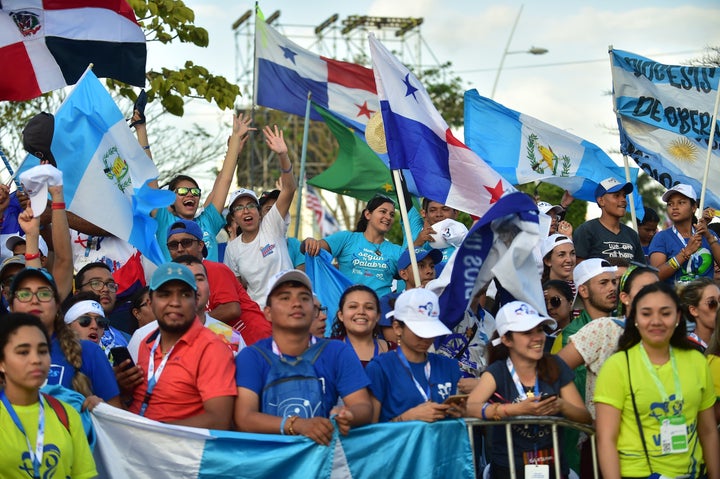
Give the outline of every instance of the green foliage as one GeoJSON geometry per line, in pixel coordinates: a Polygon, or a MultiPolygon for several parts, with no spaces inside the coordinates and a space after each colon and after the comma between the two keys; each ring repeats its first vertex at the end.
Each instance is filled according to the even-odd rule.
{"type": "Polygon", "coordinates": [[[424,70],[420,75],[420,79],[426,88],[433,103],[450,127],[461,127],[464,123],[464,105],[463,101],[464,89],[461,78],[456,76],[450,77],[451,62],[447,62],[436,68],[424,70]]]}
{"type": "MultiPolygon", "coordinates": [[[[537,186],[533,183],[529,183],[524,185],[516,185],[517,189],[529,195],[536,201],[544,201],[554,205],[559,205],[565,190],[552,184],[540,182],[537,186]]],[[[587,202],[582,200],[575,199],[567,209],[565,220],[569,222],[575,229],[584,222],[587,212],[587,202]]]]}
{"type": "MultiPolygon", "coordinates": [[[[650,208],[654,209],[661,219],[665,217],[666,206],[660,199],[665,190],[663,186],[641,170],[638,176],[637,183],[638,190],[642,197],[642,201],[645,208],[650,208]]],[[[623,219],[624,224],[632,225],[631,214],[628,212],[623,219]]],[[[638,218],[638,222],[643,218],[638,218]]]]}

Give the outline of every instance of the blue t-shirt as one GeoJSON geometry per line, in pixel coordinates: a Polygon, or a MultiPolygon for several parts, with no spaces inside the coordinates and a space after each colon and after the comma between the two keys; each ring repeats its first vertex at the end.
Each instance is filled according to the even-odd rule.
{"type": "MultiPolygon", "coordinates": [[[[681,240],[671,227],[657,233],[652,240],[649,249],[649,256],[656,251],[665,255],[667,259],[676,256],[687,244],[687,240],[681,240]]],[[[688,262],[681,264],[681,268],[672,276],[664,281],[672,285],[684,276],[689,276],[690,279],[697,277],[706,277],[713,278],[714,272],[712,249],[703,236],[701,246],[710,252],[709,263],[692,273],[688,274],[687,270],[688,262]]],[[[710,232],[715,236],[714,232],[710,232]]]]}
{"type": "MultiPolygon", "coordinates": [[[[113,370],[103,350],[94,342],[87,340],[80,340],[82,351],[82,365],[80,369],[90,380],[93,393],[106,401],[119,395],[119,390],[113,370]]],[[[75,374],[75,369],[67,360],[61,348],[59,341],[55,335],[51,340],[51,365],[48,377],[47,384],[59,384],[69,389],[73,389],[72,380],[75,374]]]]}
{"type": "MultiPolygon", "coordinates": [[[[194,219],[199,225],[203,233],[203,241],[207,247],[208,253],[206,259],[217,262],[218,260],[218,244],[216,238],[217,234],[225,224],[225,220],[211,203],[205,208],[201,214],[194,219]]],[[[167,261],[171,261],[170,253],[167,247],[167,233],[171,225],[181,219],[181,218],[171,213],[168,208],[157,208],[156,220],[158,224],[158,228],[156,234],[160,246],[167,261]]]]}
{"type": "Polygon", "coordinates": [[[423,403],[425,399],[416,386],[413,376],[424,391],[430,390],[430,399],[435,402],[442,403],[447,397],[456,393],[457,384],[461,377],[459,363],[455,360],[433,353],[429,353],[430,373],[429,382],[426,376],[425,362],[421,363],[408,362],[412,372],[412,376],[401,360],[397,350],[377,355],[366,367],[366,372],[371,382],[370,387],[371,393],[381,402],[380,422],[386,422],[398,416],[408,410],[423,403]]]}
{"type": "MultiPolygon", "coordinates": [[[[552,449],[553,445],[551,426],[519,425],[513,425],[512,428],[516,467],[522,468],[523,462],[523,452],[547,449],[552,449]]],[[[506,360],[499,360],[489,365],[485,372],[491,374],[495,380],[497,393],[510,403],[520,402],[519,393],[506,364],[506,360]]],[[[509,467],[505,430],[493,426],[493,439],[491,443],[491,459],[493,463],[503,467],[509,467]]],[[[539,380],[539,387],[540,393],[559,394],[561,388],[573,381],[573,373],[566,363],[556,356],[551,356],[552,360],[556,361],[560,369],[559,379],[551,384],[539,380]]],[[[561,452],[561,461],[563,456],[561,452]]]]}
{"type": "MultiPolygon", "coordinates": [[[[323,350],[314,365],[317,376],[321,379],[324,385],[323,392],[324,409],[329,412],[337,403],[339,398],[345,397],[369,385],[369,381],[355,352],[351,347],[340,341],[334,340],[324,340],[329,342],[323,350]]],[[[236,369],[236,382],[238,387],[243,387],[256,393],[262,402],[261,396],[270,370],[270,365],[262,355],[252,347],[242,349],[235,359],[236,369]]],[[[272,338],[264,338],[253,345],[262,349],[268,354],[272,354],[272,338]]],[[[288,359],[292,357],[285,355],[288,359]]]]}
{"type": "Polygon", "coordinates": [[[403,249],[398,245],[386,240],[379,244],[374,244],[367,240],[362,232],[340,231],[323,239],[330,245],[331,254],[337,259],[340,271],[355,284],[363,284],[373,289],[380,298],[391,292],[392,281],[397,272],[397,262],[403,249]]]}
{"type": "Polygon", "coordinates": [[[305,255],[300,252],[301,241],[294,237],[287,237],[287,244],[288,252],[291,261],[293,265],[293,268],[297,268],[301,265],[305,265],[305,255]]]}
{"type": "MultiPolygon", "coordinates": [[[[417,237],[424,228],[424,219],[416,208],[412,208],[408,213],[409,222],[413,239],[417,237]]],[[[450,257],[451,257],[455,250],[455,246],[448,246],[447,248],[439,249],[443,255],[441,262],[435,265],[436,277],[438,277],[442,271],[450,257]]],[[[429,242],[425,242],[421,247],[426,250],[430,250],[433,249],[429,242]]]]}

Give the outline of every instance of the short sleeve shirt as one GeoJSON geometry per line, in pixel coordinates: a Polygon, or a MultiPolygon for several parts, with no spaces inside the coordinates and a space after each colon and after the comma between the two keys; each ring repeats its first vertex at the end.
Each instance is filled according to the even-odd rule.
{"type": "Polygon", "coordinates": [[[645,264],[645,256],[637,233],[626,225],[620,223],[620,230],[617,235],[603,226],[598,219],[593,219],[582,224],[576,229],[573,235],[573,241],[578,258],[589,259],[587,258],[621,259],[629,262],[634,261],[645,264]]]}
{"type": "MultiPolygon", "coordinates": [[[[113,370],[103,350],[94,342],[87,340],[80,340],[82,364],[80,369],[90,380],[93,393],[107,402],[120,394],[113,370]]],[[[67,360],[55,335],[51,341],[51,364],[47,384],[59,384],[69,389],[73,389],[72,382],[76,370],[67,360]]]]}
{"type": "MultiPolygon", "coordinates": [[[[203,240],[208,250],[207,259],[214,261],[218,261],[218,246],[216,236],[225,224],[225,220],[211,203],[203,210],[201,214],[194,219],[199,225],[203,233],[203,240]]],[[[160,247],[167,261],[171,261],[170,253],[167,247],[167,233],[171,225],[175,222],[180,220],[180,217],[172,214],[168,208],[157,208],[156,220],[158,224],[158,228],[156,234],[160,247]]]]}

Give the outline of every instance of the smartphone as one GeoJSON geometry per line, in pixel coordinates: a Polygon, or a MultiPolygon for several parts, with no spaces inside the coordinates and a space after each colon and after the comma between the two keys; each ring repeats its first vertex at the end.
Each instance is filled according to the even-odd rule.
{"type": "Polygon", "coordinates": [[[118,366],[128,359],[130,360],[130,364],[124,369],[129,369],[135,365],[133,360],[127,347],[122,346],[120,347],[115,347],[111,348],[110,352],[113,362],[113,366],[118,366]]]}
{"type": "Polygon", "coordinates": [[[557,397],[559,395],[555,394],[542,393],[540,397],[539,401],[543,401],[548,399],[557,397]]]}
{"type": "Polygon", "coordinates": [[[469,394],[455,394],[457,395],[452,395],[448,397],[444,400],[443,404],[452,404],[450,405],[458,404],[462,404],[466,402],[468,395],[469,394]]]}

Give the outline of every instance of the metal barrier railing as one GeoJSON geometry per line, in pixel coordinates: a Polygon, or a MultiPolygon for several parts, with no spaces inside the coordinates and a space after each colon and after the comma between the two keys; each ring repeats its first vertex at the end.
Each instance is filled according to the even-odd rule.
{"type": "MultiPolygon", "coordinates": [[[[591,443],[594,479],[599,479],[597,459],[597,447],[594,427],[589,425],[575,422],[559,417],[551,416],[516,416],[509,418],[503,418],[499,420],[484,420],[473,418],[465,418],[474,461],[477,457],[473,429],[477,427],[500,426],[504,424],[505,428],[511,479],[517,479],[512,436],[512,425],[520,424],[525,425],[550,425],[552,431],[555,477],[561,479],[561,473],[560,448],[557,427],[576,429],[587,434],[591,443]]],[[[478,464],[474,464],[476,470],[478,464]]]]}

